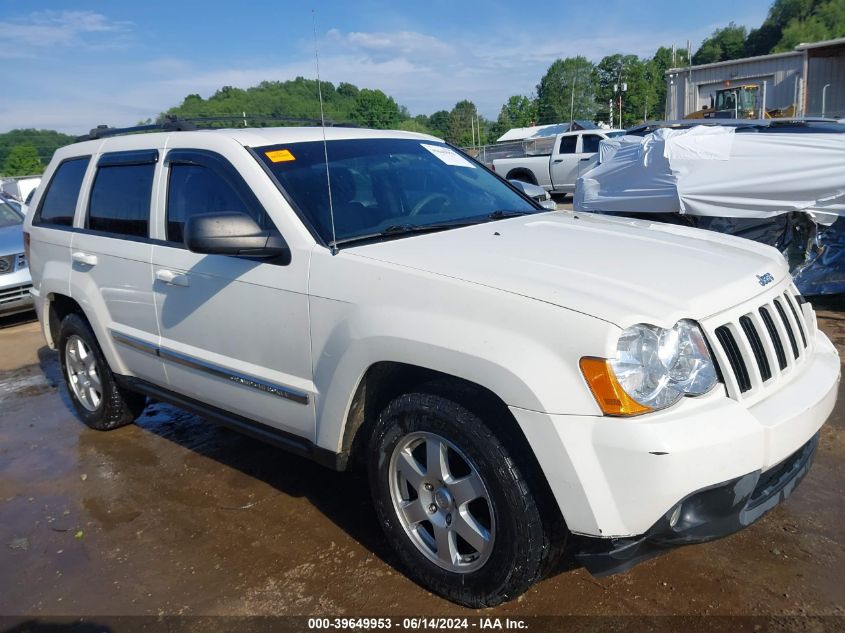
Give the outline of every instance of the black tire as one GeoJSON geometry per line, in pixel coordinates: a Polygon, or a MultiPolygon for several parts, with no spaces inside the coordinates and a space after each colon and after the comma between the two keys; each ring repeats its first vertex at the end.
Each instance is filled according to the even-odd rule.
{"type": "Polygon", "coordinates": [[[528,184],[537,185],[536,179],[531,172],[528,172],[524,170],[520,170],[515,172],[509,173],[507,176],[507,180],[517,180],[528,184]]]}
{"type": "Polygon", "coordinates": [[[434,394],[414,393],[398,397],[385,408],[375,425],[370,441],[368,466],[371,490],[378,520],[407,574],[425,588],[447,599],[472,608],[490,607],[520,596],[549,569],[549,557],[558,550],[551,545],[539,504],[526,477],[499,438],[479,416],[452,400],[434,394]],[[394,506],[390,484],[391,458],[396,447],[411,433],[434,433],[459,448],[471,462],[487,489],[495,530],[491,553],[481,567],[473,571],[457,572],[444,569],[424,555],[405,530],[394,506]]]}
{"type": "Polygon", "coordinates": [[[146,403],[146,398],[142,395],[123,389],[117,384],[93,332],[85,318],[78,314],[70,314],[63,319],[60,327],[58,339],[58,348],[62,372],[70,397],[79,418],[90,428],[103,431],[115,429],[132,423],[142,412],[146,403]],[[102,389],[102,395],[96,408],[92,410],[85,406],[76,393],[71,383],[66,351],[69,342],[76,336],[83,341],[93,355],[102,389]]]}

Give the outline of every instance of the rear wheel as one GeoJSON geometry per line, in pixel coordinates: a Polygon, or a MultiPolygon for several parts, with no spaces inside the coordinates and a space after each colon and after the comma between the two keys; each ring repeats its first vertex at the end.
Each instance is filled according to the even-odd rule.
{"type": "Polygon", "coordinates": [[[481,418],[454,401],[436,395],[416,393],[398,397],[381,414],[371,437],[369,471],[371,488],[378,519],[409,576],[431,591],[453,601],[475,608],[495,605],[520,595],[541,577],[551,551],[538,504],[525,477],[502,443],[481,418]]]}
{"type": "Polygon", "coordinates": [[[58,340],[58,345],[62,370],[71,400],[78,415],[89,427],[98,430],[110,430],[133,422],[143,410],[146,400],[143,396],[126,390],[118,386],[88,323],[79,314],[70,314],[62,320],[58,340]]]}

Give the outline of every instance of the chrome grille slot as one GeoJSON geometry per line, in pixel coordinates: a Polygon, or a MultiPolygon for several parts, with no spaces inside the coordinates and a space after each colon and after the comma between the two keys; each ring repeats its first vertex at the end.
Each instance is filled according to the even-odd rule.
{"type": "Polygon", "coordinates": [[[27,263],[25,254],[20,252],[17,256],[17,269],[19,270],[24,268],[27,267],[27,263]]]}
{"type": "Polygon", "coordinates": [[[751,383],[747,368],[734,335],[727,326],[720,326],[715,332],[718,340],[726,354],[741,394],[751,389],[751,383]]]}
{"type": "Polygon", "coordinates": [[[779,299],[775,299],[773,302],[787,333],[795,360],[799,358],[799,351],[793,330],[785,312],[779,299]]]}
{"type": "Polygon", "coordinates": [[[759,309],[760,315],[764,322],[770,338],[775,349],[780,370],[784,370],[787,366],[787,363],[785,353],[782,342],[776,328],[772,317],[767,307],[764,306],[759,309]]]}
{"type": "Polygon", "coordinates": [[[763,382],[769,380],[772,375],[771,369],[763,344],[756,327],[750,316],[746,315],[740,318],[740,324],[748,340],[753,352],[763,382]]]}
{"type": "Polygon", "coordinates": [[[804,349],[807,347],[807,339],[801,318],[799,318],[798,312],[795,307],[793,299],[790,297],[789,292],[783,294],[787,304],[788,305],[793,316],[801,337],[804,349]]]}

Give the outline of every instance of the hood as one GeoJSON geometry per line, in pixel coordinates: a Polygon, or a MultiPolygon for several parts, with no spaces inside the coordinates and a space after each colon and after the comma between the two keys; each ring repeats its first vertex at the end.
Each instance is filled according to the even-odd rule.
{"type": "Polygon", "coordinates": [[[351,248],[349,254],[462,280],[535,299],[594,316],[624,327],[640,321],[668,327],[681,318],[702,319],[748,300],[766,290],[758,277],[769,273],[777,284],[788,275],[787,263],[776,249],[741,238],[706,231],[654,222],[581,213],[549,212],[351,248]]]}
{"type": "Polygon", "coordinates": [[[20,253],[24,252],[23,237],[23,225],[12,225],[14,226],[0,227],[0,256],[20,253]]]}

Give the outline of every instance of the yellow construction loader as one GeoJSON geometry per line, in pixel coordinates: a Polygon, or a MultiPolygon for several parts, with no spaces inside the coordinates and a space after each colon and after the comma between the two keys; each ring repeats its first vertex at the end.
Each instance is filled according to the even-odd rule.
{"type": "MultiPolygon", "coordinates": [[[[760,84],[748,84],[727,87],[716,91],[715,97],[711,97],[711,104],[684,117],[686,119],[703,119],[716,118],[739,119],[759,119],[759,100],[760,84]]],[[[795,104],[783,108],[772,108],[765,111],[764,118],[789,118],[795,115],[795,104]]]]}

